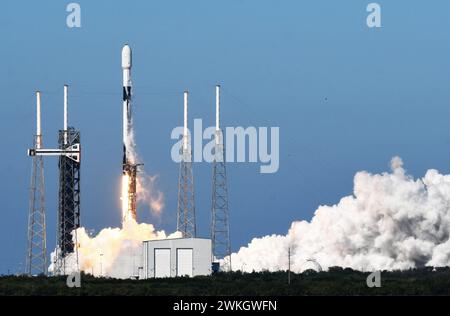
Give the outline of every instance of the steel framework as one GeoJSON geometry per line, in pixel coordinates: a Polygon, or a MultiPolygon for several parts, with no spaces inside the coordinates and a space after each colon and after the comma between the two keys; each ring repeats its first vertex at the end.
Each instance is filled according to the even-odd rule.
{"type": "MultiPolygon", "coordinates": [[[[75,253],[76,266],[78,267],[78,255],[76,229],[80,227],[80,161],[76,161],[66,156],[59,156],[59,194],[57,238],[57,257],[56,268],[57,274],[66,274],[66,256],[71,253],[75,253]],[[76,233],[72,237],[72,232],[76,233]]],[[[72,128],[68,128],[67,131],[59,130],[59,149],[67,149],[76,144],[80,144],[80,132],[72,128]]]]}
{"type": "Polygon", "coordinates": [[[196,226],[195,205],[194,182],[192,163],[192,156],[190,138],[188,130],[188,92],[184,91],[184,124],[181,154],[180,171],[179,176],[178,199],[177,224],[177,230],[181,232],[184,238],[196,238],[196,226]]]}
{"type": "Polygon", "coordinates": [[[214,154],[213,169],[212,205],[212,219],[211,228],[212,250],[212,261],[222,260],[220,269],[223,271],[232,271],[231,260],[231,248],[229,222],[228,194],[227,183],[227,175],[226,171],[225,152],[222,130],[220,128],[220,86],[216,85],[216,126],[214,154]]]}
{"type": "Polygon", "coordinates": [[[231,247],[229,231],[229,219],[228,198],[227,179],[225,158],[225,152],[222,141],[221,143],[215,145],[215,159],[213,163],[213,178],[212,201],[212,226],[211,230],[212,246],[213,261],[222,259],[221,270],[224,271],[231,271],[231,247]]]}
{"type": "MultiPolygon", "coordinates": [[[[46,232],[45,207],[44,167],[42,156],[34,156],[32,159],[32,171],[30,189],[30,196],[28,222],[28,241],[26,261],[26,274],[31,275],[38,275],[40,274],[47,275],[46,232]]],[[[33,148],[37,148],[37,144],[41,142],[41,135],[36,135],[34,139],[34,144],[33,148]]]]}
{"type": "Polygon", "coordinates": [[[196,236],[195,202],[194,193],[194,181],[190,149],[183,150],[182,156],[182,160],[180,163],[179,184],[178,193],[178,201],[177,224],[177,230],[181,232],[184,238],[195,238],[196,236]]]}

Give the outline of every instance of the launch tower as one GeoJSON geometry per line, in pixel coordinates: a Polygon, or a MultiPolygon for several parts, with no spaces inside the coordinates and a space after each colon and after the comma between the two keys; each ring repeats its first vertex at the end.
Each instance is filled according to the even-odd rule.
{"type": "MultiPolygon", "coordinates": [[[[58,208],[57,231],[57,254],[56,263],[58,274],[66,274],[71,271],[66,271],[66,258],[68,254],[75,253],[74,262],[78,267],[78,254],[76,242],[77,238],[76,233],[76,229],[80,227],[80,156],[64,155],[59,155],[59,160],[58,164],[59,170],[59,185],[58,208]],[[73,239],[72,235],[73,231],[75,234],[73,239]]],[[[64,129],[59,131],[58,143],[60,151],[65,151],[80,148],[80,132],[72,127],[68,127],[67,113],[68,109],[68,86],[64,85],[64,129]]]]}

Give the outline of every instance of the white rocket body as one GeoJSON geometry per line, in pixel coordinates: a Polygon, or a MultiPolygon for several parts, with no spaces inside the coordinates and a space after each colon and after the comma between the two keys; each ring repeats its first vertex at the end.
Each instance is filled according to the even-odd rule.
{"type": "Polygon", "coordinates": [[[127,146],[129,131],[130,133],[132,119],[131,102],[131,78],[132,56],[132,52],[130,46],[126,44],[122,50],[122,58],[123,80],[123,170],[125,174],[126,165],[130,164],[127,146]]]}

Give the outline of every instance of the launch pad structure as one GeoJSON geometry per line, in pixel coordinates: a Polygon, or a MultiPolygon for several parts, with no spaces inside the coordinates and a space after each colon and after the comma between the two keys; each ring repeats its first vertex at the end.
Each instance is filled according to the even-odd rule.
{"type": "MultiPolygon", "coordinates": [[[[53,273],[56,275],[64,275],[78,269],[78,255],[76,229],[80,227],[80,171],[81,157],[80,132],[72,127],[68,127],[68,86],[64,84],[64,129],[59,131],[58,142],[58,149],[45,149],[41,148],[40,136],[36,138],[38,142],[34,148],[28,150],[28,155],[37,161],[42,160],[44,156],[56,156],[60,159],[58,164],[59,170],[58,212],[57,227],[57,243],[55,259],[53,263],[54,267],[53,273]],[[70,263],[70,270],[66,270],[66,259],[71,252],[75,254],[74,259],[70,263]]],[[[38,93],[38,114],[37,112],[38,131],[37,135],[40,135],[40,93],[38,93]]],[[[31,241],[31,237],[37,234],[32,230],[32,225],[29,224],[29,249],[36,244],[31,241]]],[[[45,263],[45,270],[41,273],[47,273],[46,269],[46,250],[43,254],[45,263]]],[[[34,203],[35,195],[32,195],[30,205],[34,203]]],[[[28,250],[28,259],[33,251],[28,250]]],[[[43,174],[42,176],[42,193],[43,191],[43,174]]],[[[30,207],[30,212],[36,207],[30,207]]],[[[45,246],[45,233],[43,236],[45,246]]],[[[29,273],[30,269],[27,265],[27,269],[29,273]]],[[[33,166],[33,173],[36,171],[33,166]]],[[[30,219],[34,218],[30,214],[30,219]]]]}
{"type": "MultiPolygon", "coordinates": [[[[47,275],[47,262],[43,156],[58,156],[59,180],[57,221],[57,241],[55,255],[52,262],[54,275],[66,275],[79,270],[77,229],[81,227],[80,219],[81,175],[81,144],[80,131],[68,125],[68,86],[64,84],[64,127],[58,132],[58,149],[42,149],[42,142],[40,112],[40,92],[37,92],[37,130],[32,148],[28,150],[28,155],[33,158],[30,192],[30,199],[28,225],[28,240],[26,273],[30,275],[41,274],[47,275]]],[[[211,249],[210,261],[216,264],[220,261],[221,271],[231,271],[231,255],[227,177],[223,136],[220,126],[220,86],[216,85],[216,123],[212,186],[211,249]]],[[[137,174],[141,164],[137,163],[132,136],[132,89],[131,78],[132,56],[131,48],[126,44],[122,50],[123,88],[123,142],[122,183],[122,223],[131,220],[136,220],[137,198],[137,174]]],[[[184,91],[184,124],[178,186],[177,229],[184,239],[197,239],[195,199],[191,140],[188,128],[188,91],[184,91]]]]}
{"type": "Polygon", "coordinates": [[[80,153],[81,147],[80,136],[80,132],[74,128],[68,126],[68,86],[64,85],[64,129],[59,131],[58,146],[61,151],[78,150],[77,155],[59,155],[59,163],[58,161],[59,175],[58,210],[57,235],[57,243],[55,261],[54,273],[58,275],[65,275],[72,272],[73,268],[78,269],[78,253],[77,230],[80,226],[80,174],[81,160],[80,153]],[[70,263],[66,262],[69,254],[74,253],[74,257],[70,263]],[[68,265],[71,265],[68,271],[68,265]]]}
{"type": "MultiPolygon", "coordinates": [[[[77,256],[76,246],[77,240],[76,229],[80,227],[80,162],[65,156],[59,156],[59,183],[58,206],[57,248],[57,264],[57,270],[62,274],[66,274],[66,263],[64,258],[69,254],[75,252],[77,256]],[[71,235],[75,232],[74,239],[71,235]]],[[[76,144],[80,144],[80,132],[71,127],[66,130],[59,130],[59,148],[65,150],[76,144]]]]}

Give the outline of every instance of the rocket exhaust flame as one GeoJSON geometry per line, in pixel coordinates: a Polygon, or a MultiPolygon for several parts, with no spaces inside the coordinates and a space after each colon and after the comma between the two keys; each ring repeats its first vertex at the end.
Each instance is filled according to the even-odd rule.
{"type": "Polygon", "coordinates": [[[133,218],[130,213],[129,210],[129,177],[127,174],[123,174],[125,175],[122,175],[122,191],[121,195],[122,213],[122,222],[125,222],[133,218]]]}

